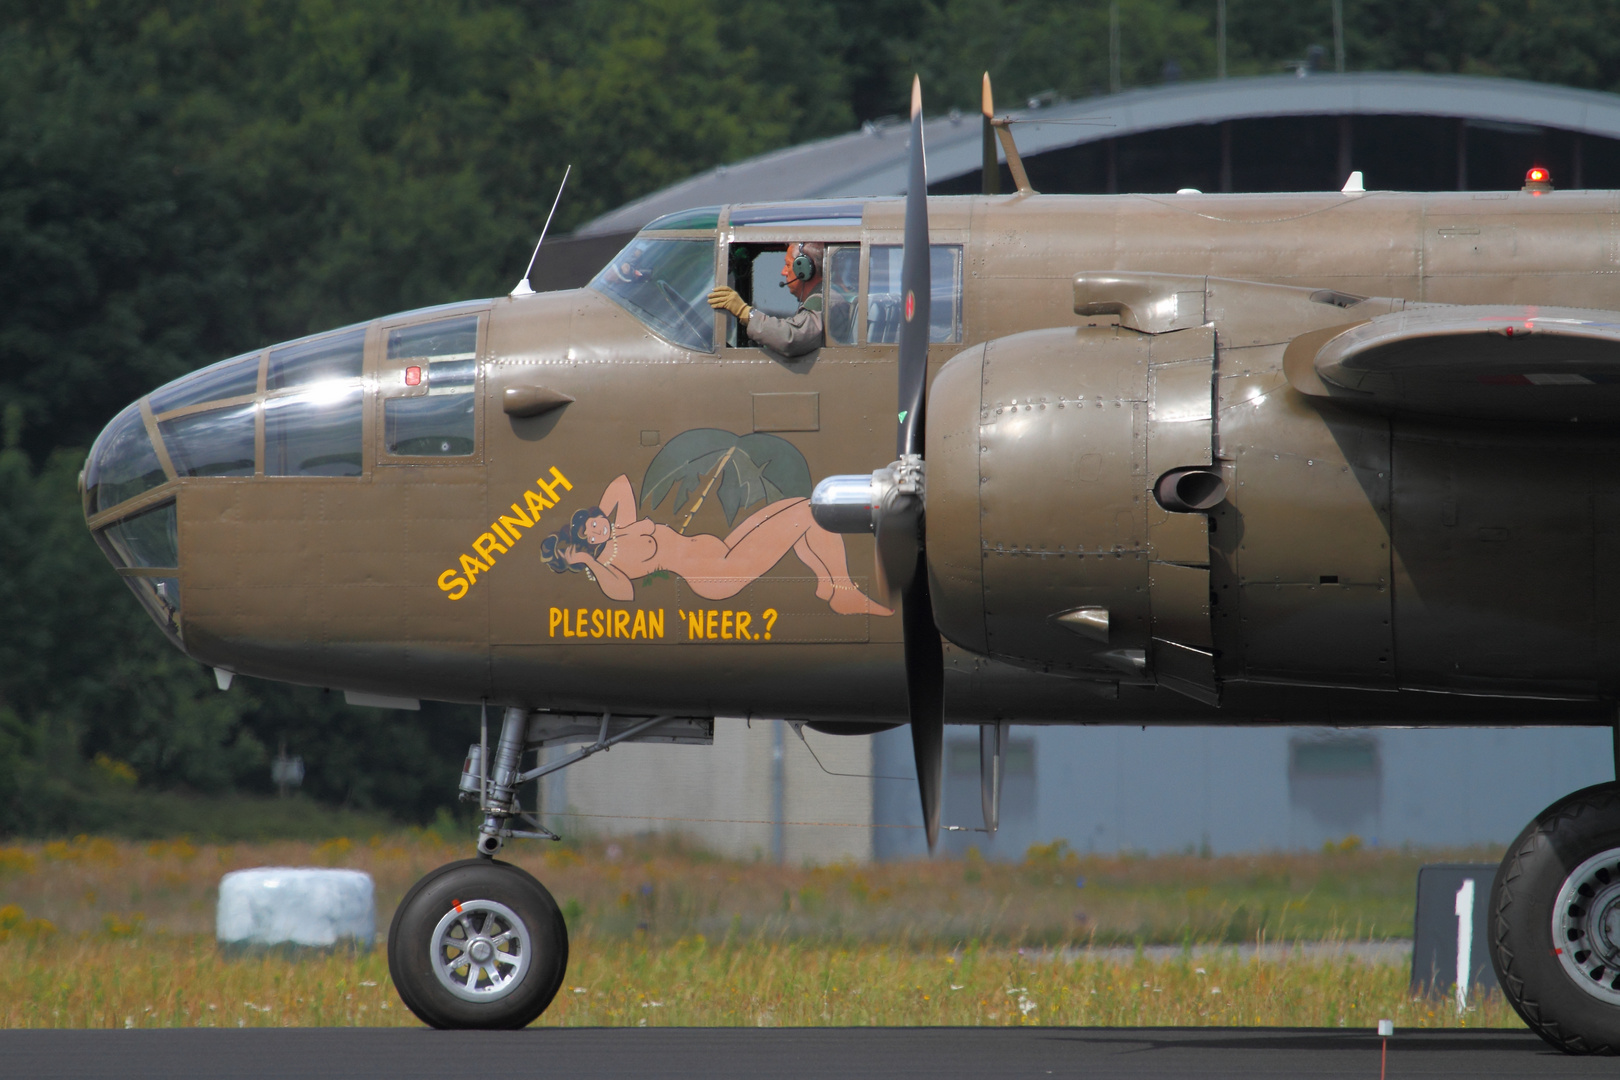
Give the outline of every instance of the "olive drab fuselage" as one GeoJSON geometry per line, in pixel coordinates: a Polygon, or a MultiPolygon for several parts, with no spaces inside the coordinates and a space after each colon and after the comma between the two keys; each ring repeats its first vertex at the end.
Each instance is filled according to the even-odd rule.
{"type": "MultiPolygon", "coordinates": [[[[927,548],[952,721],[1609,722],[1620,687],[1620,511],[1611,468],[1620,433],[1605,424],[1411,416],[1301,393],[1284,368],[1290,343],[1355,323],[1409,304],[1496,304],[1620,310],[1620,205],[1614,193],[934,197],[928,208],[937,260],[928,424],[927,548]],[[1207,514],[1166,511],[1149,489],[1167,470],[1201,466],[1221,477],[1226,499],[1207,514]]],[[[726,210],[648,228],[643,249],[588,289],[504,298],[378,319],[353,333],[346,426],[319,418],[331,388],[269,352],[244,361],[229,393],[145,398],[102,436],[87,476],[88,521],[121,571],[188,655],[230,672],[381,695],[623,714],[756,715],[863,721],[905,717],[900,623],[873,595],[871,537],[820,532],[802,507],[809,483],[893,457],[897,376],[879,287],[901,235],[901,201],[726,210]],[[828,244],[828,344],[792,360],[736,340],[733,320],[701,303],[708,286],[737,280],[747,254],[806,239],[828,244]],[[188,417],[222,417],[233,402],[238,449],[225,465],[190,468],[188,417]],[[304,407],[323,433],[305,442],[286,418],[304,407]]]]}

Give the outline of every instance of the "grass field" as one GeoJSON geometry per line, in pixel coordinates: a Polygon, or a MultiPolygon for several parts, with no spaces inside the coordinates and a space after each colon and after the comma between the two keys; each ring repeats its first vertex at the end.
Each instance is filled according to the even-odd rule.
{"type": "MultiPolygon", "coordinates": [[[[1080,858],[1060,848],[1037,848],[1019,865],[964,860],[808,868],[730,862],[664,842],[518,847],[512,855],[551,887],[568,917],[573,944],[567,985],[541,1024],[588,1025],[1046,1024],[1371,1026],[1382,1017],[1401,1026],[1518,1026],[1517,1017],[1495,996],[1459,1015],[1450,1002],[1410,997],[1406,966],[1348,959],[1256,961],[1217,946],[1255,942],[1362,941],[1410,936],[1416,868],[1438,858],[1493,859],[1493,852],[1408,853],[1358,850],[1246,857],[1080,858]],[[1088,945],[1188,945],[1169,959],[1102,957],[1088,945]]],[[[332,865],[367,870],[377,882],[381,930],[405,889],[425,870],[464,855],[468,845],[421,833],[328,842],[204,845],[85,839],[0,847],[0,1025],[11,1027],[413,1024],[392,990],[381,951],[304,955],[221,953],[212,941],[215,888],[226,870],[262,865],[332,865]]]]}

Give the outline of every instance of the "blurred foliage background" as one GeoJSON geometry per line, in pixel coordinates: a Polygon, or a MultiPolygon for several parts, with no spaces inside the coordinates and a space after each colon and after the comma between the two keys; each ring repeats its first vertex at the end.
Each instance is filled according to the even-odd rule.
{"type": "MultiPolygon", "coordinates": [[[[1003,104],[1044,93],[1079,97],[1108,87],[1108,0],[555,0],[507,4],[483,0],[0,0],[0,540],[0,833],[188,831],[207,836],[226,796],[270,793],[268,760],[282,741],[309,766],[303,792],[316,802],[423,823],[451,804],[462,750],[476,728],[472,709],[437,705],[412,714],[349,708],[324,692],[244,680],[222,695],[209,672],[172,650],[107,566],[83,527],[74,481],[90,441],[123,403],[199,365],[270,342],[411,307],[503,292],[517,276],[567,163],[575,172],[554,228],[562,230],[697,171],[903,111],[911,72],[922,72],[931,110],[976,109],[980,71],[991,70],[1003,104]]],[[[1347,69],[1481,73],[1620,90],[1620,6],[1609,0],[1344,0],[1347,69]]],[[[1215,0],[1119,0],[1122,83],[1133,86],[1215,75],[1215,0]]],[[[1229,74],[1277,73],[1317,44],[1332,52],[1331,0],[1228,0],[1229,74]]]]}

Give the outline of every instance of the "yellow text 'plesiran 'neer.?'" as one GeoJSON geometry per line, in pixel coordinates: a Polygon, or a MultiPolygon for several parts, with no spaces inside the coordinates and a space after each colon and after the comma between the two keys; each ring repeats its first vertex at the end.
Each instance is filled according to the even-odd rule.
{"type": "Polygon", "coordinates": [[[459,568],[446,569],[437,579],[438,586],[452,601],[462,599],[477,581],[480,574],[492,570],[497,555],[504,555],[523,538],[522,529],[531,529],[539,525],[542,511],[553,508],[559,500],[559,491],[572,491],[573,485],[554,465],[550,471],[550,477],[537,480],[535,489],[526,489],[523,495],[523,505],[513,502],[510,515],[502,513],[489,529],[473,540],[470,553],[463,552],[459,558],[459,568]]]}
{"type": "Polygon", "coordinates": [[[662,639],[665,635],[665,613],[663,609],[575,609],[551,607],[549,613],[548,633],[550,637],[577,638],[662,639]]]}

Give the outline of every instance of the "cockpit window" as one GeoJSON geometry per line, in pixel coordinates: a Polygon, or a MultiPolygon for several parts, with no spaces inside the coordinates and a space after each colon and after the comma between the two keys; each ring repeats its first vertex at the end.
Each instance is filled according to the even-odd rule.
{"type": "Polygon", "coordinates": [[[611,297],[665,339],[691,349],[706,352],[713,351],[713,313],[705,299],[714,286],[714,241],[694,239],[656,239],[637,237],[591,282],[591,287],[611,297]]]}
{"type": "Polygon", "coordinates": [[[159,422],[159,429],[167,445],[171,461],[177,474],[183,476],[253,476],[255,469],[255,422],[258,408],[256,403],[248,403],[187,415],[159,422]]]}
{"type": "MultiPolygon", "coordinates": [[[[867,298],[867,338],[870,343],[896,344],[902,319],[901,273],[903,252],[901,246],[873,245],[870,250],[867,298]]],[[[960,342],[962,334],[961,312],[962,290],[962,250],[961,246],[936,244],[930,246],[930,343],[960,342]]]]}
{"type": "Polygon", "coordinates": [[[361,377],[366,328],[362,326],[317,338],[300,341],[271,350],[267,375],[267,390],[272,392],[282,389],[341,380],[357,379],[361,377]]]}
{"type": "Polygon", "coordinates": [[[175,502],[170,501],[156,508],[144,511],[105,527],[101,532],[111,559],[119,569],[136,568],[172,568],[178,566],[178,546],[175,502]]]}
{"type": "Polygon", "coordinates": [[[858,245],[829,247],[826,257],[828,292],[827,302],[826,335],[829,343],[853,345],[856,338],[856,315],[859,298],[859,276],[860,250],[858,245]]]}
{"type": "Polygon", "coordinates": [[[94,444],[87,463],[85,481],[89,513],[96,513],[163,484],[167,478],[146,431],[138,402],[126,407],[103,431],[94,444]]]}
{"type": "Polygon", "coordinates": [[[152,411],[159,415],[180,408],[199,403],[253,395],[257,392],[260,352],[222,361],[185,376],[153,392],[150,399],[152,411]]]}

